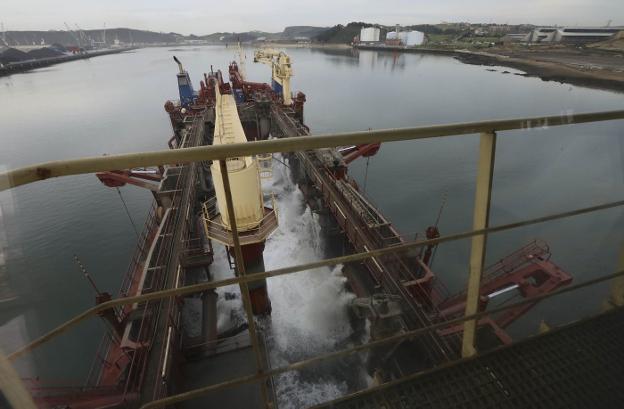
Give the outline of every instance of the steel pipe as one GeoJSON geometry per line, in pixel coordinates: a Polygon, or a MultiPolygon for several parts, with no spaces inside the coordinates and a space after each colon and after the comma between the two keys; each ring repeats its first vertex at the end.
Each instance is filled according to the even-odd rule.
{"type": "MultiPolygon", "coordinates": [[[[496,147],[496,132],[491,132],[481,133],[480,140],[476,186],[473,216],[473,231],[488,228],[493,178],[496,147]]],[[[471,242],[471,250],[466,300],[465,315],[472,315],[478,312],[480,295],[481,277],[484,267],[486,251],[487,234],[473,236],[471,242]]],[[[469,320],[464,323],[464,327],[462,343],[462,357],[468,357],[476,354],[475,339],[477,324],[475,320],[469,320]]]]}
{"type": "Polygon", "coordinates": [[[24,167],[0,173],[0,191],[42,180],[56,177],[131,168],[171,164],[180,164],[200,161],[225,159],[229,157],[250,156],[264,153],[287,152],[370,143],[422,139],[455,135],[463,135],[487,132],[541,128],[582,123],[624,119],[624,110],[600,112],[474,122],[371,131],[364,131],[295,137],[216,146],[205,146],[162,151],[143,152],[47,162],[24,167]]]}

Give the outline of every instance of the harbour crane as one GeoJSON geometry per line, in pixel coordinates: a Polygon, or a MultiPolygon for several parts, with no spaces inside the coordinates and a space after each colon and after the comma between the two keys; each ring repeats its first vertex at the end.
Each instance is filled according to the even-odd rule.
{"type": "Polygon", "coordinates": [[[291,65],[290,57],[284,52],[272,49],[259,49],[254,54],[254,62],[259,62],[272,66],[272,86],[274,91],[278,94],[282,94],[284,105],[291,105],[293,101],[292,102],[290,79],[293,75],[291,65]]]}
{"type": "Polygon", "coordinates": [[[76,44],[78,48],[82,48],[81,42],[80,39],[66,22],[64,22],[64,24],[67,30],[75,41],[76,41],[77,44],[76,44]]]}
{"type": "Polygon", "coordinates": [[[93,41],[81,27],[76,23],[75,22],[75,26],[77,30],[77,32],[84,44],[87,45],[93,46],[93,41]]]}

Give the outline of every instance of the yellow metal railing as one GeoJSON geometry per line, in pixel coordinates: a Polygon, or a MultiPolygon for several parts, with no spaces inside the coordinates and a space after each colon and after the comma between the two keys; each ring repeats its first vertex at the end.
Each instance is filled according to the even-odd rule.
{"type": "MultiPolygon", "coordinates": [[[[269,234],[275,230],[278,225],[278,211],[274,195],[271,194],[272,207],[269,211],[265,208],[266,213],[256,227],[238,232],[241,245],[254,244],[266,240],[269,234]]],[[[210,201],[206,201],[202,206],[202,219],[206,233],[210,238],[228,246],[233,246],[233,240],[232,229],[224,224],[219,214],[215,215],[213,220],[209,212],[210,201]]]]}
{"type": "Polygon", "coordinates": [[[249,323],[250,337],[256,354],[257,372],[249,375],[151,402],[143,407],[158,407],[193,398],[211,391],[244,383],[262,381],[262,386],[267,378],[287,371],[294,370],[325,360],[368,349],[375,346],[418,336],[451,325],[461,323],[465,324],[463,351],[466,357],[474,354],[474,322],[483,316],[555,296],[610,279],[624,277],[624,270],[547,294],[526,299],[517,303],[480,313],[473,308],[483,269],[487,234],[603,210],[624,205],[623,200],[497,226],[488,226],[489,210],[495,152],[496,131],[539,128],[591,122],[624,119],[624,110],[607,112],[480,122],[400,129],[395,129],[290,138],[249,143],[189,148],[170,151],[151,152],[51,162],[0,173],[0,191],[47,178],[115,169],[210,160],[219,160],[221,168],[230,219],[233,215],[233,206],[225,162],[228,158],[270,153],[295,151],[355,144],[431,138],[444,136],[480,133],[481,137],[473,227],[471,231],[449,235],[430,240],[413,241],[387,248],[314,262],[246,276],[241,250],[239,234],[234,219],[230,221],[236,258],[237,276],[229,279],[158,291],[133,297],[119,298],[91,308],[9,355],[9,359],[13,360],[62,333],[82,321],[94,316],[99,312],[122,305],[189,294],[231,284],[239,284],[249,323]],[[458,240],[471,237],[472,245],[466,316],[373,342],[319,356],[282,367],[268,370],[261,361],[247,287],[249,282],[321,267],[369,259],[396,252],[403,252],[429,245],[458,240]]]}
{"type": "Polygon", "coordinates": [[[243,156],[251,156],[263,153],[287,152],[370,143],[433,138],[442,136],[463,135],[485,132],[541,128],[582,123],[624,119],[624,110],[614,111],[489,121],[370,131],[364,131],[289,138],[214,146],[203,146],[183,149],[103,156],[47,162],[20,168],[0,173],[0,191],[45,179],[63,176],[131,168],[224,159],[243,156]]]}

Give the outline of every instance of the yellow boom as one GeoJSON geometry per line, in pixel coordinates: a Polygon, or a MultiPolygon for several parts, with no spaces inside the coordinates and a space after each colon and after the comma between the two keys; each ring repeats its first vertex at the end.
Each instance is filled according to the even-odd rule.
{"type": "Polygon", "coordinates": [[[284,105],[291,105],[292,103],[290,79],[293,76],[290,58],[285,52],[272,49],[261,49],[254,52],[254,62],[259,62],[272,66],[272,80],[281,86],[283,97],[283,101],[284,105]]]}

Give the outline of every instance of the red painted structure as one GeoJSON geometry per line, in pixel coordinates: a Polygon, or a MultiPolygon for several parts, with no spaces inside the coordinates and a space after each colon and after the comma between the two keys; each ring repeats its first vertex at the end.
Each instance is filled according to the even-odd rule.
{"type": "Polygon", "coordinates": [[[158,191],[158,183],[148,183],[151,182],[161,182],[163,170],[161,169],[152,171],[138,170],[108,171],[96,173],[96,177],[106,186],[116,188],[125,186],[126,184],[130,184],[153,191],[154,192],[158,191]]]}
{"type": "Polygon", "coordinates": [[[381,144],[379,143],[372,143],[370,144],[366,144],[349,147],[341,149],[340,151],[343,155],[345,164],[347,165],[355,160],[360,157],[370,157],[375,155],[379,151],[381,144]]]}
{"type": "MultiPolygon", "coordinates": [[[[572,276],[550,261],[551,253],[546,243],[539,241],[534,241],[491,266],[484,273],[480,293],[481,300],[478,311],[485,311],[494,298],[506,294],[510,294],[528,298],[554,291],[572,282],[572,276]]],[[[530,303],[507,310],[495,317],[489,317],[480,321],[478,325],[488,325],[492,327],[503,343],[511,343],[511,338],[507,335],[502,330],[524,314],[536,304],[530,303]]],[[[447,320],[459,317],[464,314],[466,296],[465,292],[460,292],[438,304],[440,320],[447,320]]],[[[459,333],[464,329],[459,325],[440,331],[444,335],[459,333]]]]}
{"type": "MultiPolygon", "coordinates": [[[[336,222],[351,244],[356,252],[365,252],[407,242],[378,209],[360,193],[357,184],[348,175],[348,164],[359,157],[374,155],[379,149],[379,144],[369,144],[339,149],[324,149],[311,152],[296,152],[297,160],[302,163],[311,186],[302,185],[302,190],[314,200],[318,193],[336,222]]],[[[438,245],[428,245],[415,257],[404,254],[396,254],[368,259],[363,262],[373,281],[373,290],[362,281],[353,276],[346,276],[357,297],[369,297],[372,290],[390,293],[405,298],[414,310],[422,311],[414,321],[420,321],[423,326],[462,315],[465,309],[465,293],[460,293],[452,296],[431,270],[432,255],[438,245]]],[[[506,257],[486,271],[481,286],[482,303],[481,310],[485,310],[490,300],[498,291],[504,293],[514,291],[523,298],[551,292],[571,282],[572,276],[550,261],[549,247],[543,242],[535,241],[506,257]]],[[[488,317],[479,321],[479,326],[488,325],[502,343],[509,343],[511,339],[504,329],[535,305],[527,304],[495,317],[488,317]]],[[[284,113],[275,121],[288,130],[283,133],[293,135],[308,135],[307,131],[300,128],[296,130],[291,125],[294,121],[284,113]]],[[[463,330],[462,325],[439,331],[440,337],[458,340],[463,330]]],[[[426,228],[425,239],[435,239],[441,235],[436,225],[426,228]]]]}
{"type": "MultiPolygon", "coordinates": [[[[36,384],[32,387],[37,403],[42,407],[66,405],[75,408],[119,407],[137,401],[146,379],[146,362],[152,334],[147,333],[157,310],[146,305],[125,306],[103,317],[112,327],[113,336],[105,338],[98,352],[86,386],[81,388],[43,388],[36,384]],[[127,325],[136,321],[137,326],[127,325]]],[[[343,150],[323,149],[294,154],[306,170],[309,182],[300,186],[308,197],[318,195],[356,252],[366,252],[402,244],[407,242],[388,220],[359,190],[355,181],[349,178],[347,165],[359,157],[370,157],[379,151],[380,144],[368,144],[347,148],[343,150]]],[[[377,292],[399,295],[405,302],[405,320],[410,328],[421,327],[462,315],[465,307],[465,293],[451,296],[430,269],[436,245],[428,245],[418,254],[391,254],[367,259],[361,263],[368,274],[365,280],[349,272],[344,273],[357,297],[367,297],[377,292]]],[[[551,262],[549,248],[540,242],[535,242],[506,257],[485,272],[480,291],[482,299],[481,310],[486,310],[491,300],[501,294],[515,292],[524,297],[551,292],[569,283],[572,277],[551,262]]],[[[224,82],[220,71],[205,75],[194,103],[185,109],[169,101],[164,105],[174,128],[174,135],[169,142],[171,148],[178,148],[181,140],[179,131],[185,127],[184,121],[202,113],[213,105],[215,100],[215,85],[223,93],[242,92],[247,103],[259,98],[279,101],[269,85],[245,81],[240,75],[236,63],[229,66],[231,85],[224,82]]],[[[145,269],[148,253],[161,250],[165,245],[155,246],[158,239],[166,240],[174,235],[173,228],[155,206],[150,213],[128,272],[122,284],[120,295],[128,296],[150,291],[150,280],[160,279],[156,270],[145,269]],[[145,271],[151,278],[141,275],[145,271]]],[[[275,104],[271,106],[272,117],[285,136],[307,135],[310,131],[303,123],[304,93],[297,93],[291,107],[275,104]]],[[[147,174],[133,169],[98,173],[98,177],[106,186],[119,187],[130,184],[157,191],[157,183],[162,177],[162,171],[147,174]]],[[[489,326],[503,344],[512,340],[503,329],[535,305],[527,304],[498,315],[479,320],[479,327],[489,326]]],[[[438,362],[445,360],[454,353],[453,340],[460,338],[462,326],[451,326],[440,331],[428,341],[435,343],[438,362]]],[[[243,257],[249,274],[265,270],[261,260],[264,243],[243,246],[243,257]]],[[[270,312],[270,302],[265,288],[249,288],[255,313],[270,312]]],[[[436,226],[427,228],[426,239],[438,238],[440,234],[436,226]]],[[[173,344],[181,338],[176,327],[173,344]]],[[[164,309],[165,317],[171,310],[164,309]]],[[[158,387],[153,396],[158,396],[158,387]]]]}

